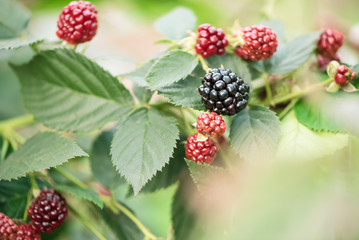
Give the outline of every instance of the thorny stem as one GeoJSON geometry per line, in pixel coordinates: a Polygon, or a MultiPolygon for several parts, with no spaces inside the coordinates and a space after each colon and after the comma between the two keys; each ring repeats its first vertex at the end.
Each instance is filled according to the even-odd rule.
{"type": "Polygon", "coordinates": [[[67,205],[69,209],[75,217],[81,221],[91,232],[101,240],[106,240],[107,238],[102,235],[88,220],[87,218],[82,215],[73,207],[68,203],[67,204],[67,205]]]}
{"type": "Polygon", "coordinates": [[[114,199],[113,198],[113,202],[117,209],[123,213],[129,218],[130,218],[132,222],[134,222],[139,229],[144,233],[145,237],[145,239],[152,239],[154,240],[158,238],[152,234],[139,220],[135,215],[124,206],[118,202],[114,199]]]}
{"type": "Polygon", "coordinates": [[[208,65],[204,59],[201,55],[197,55],[197,59],[199,60],[201,64],[203,69],[206,73],[210,71],[210,69],[208,65]]]}

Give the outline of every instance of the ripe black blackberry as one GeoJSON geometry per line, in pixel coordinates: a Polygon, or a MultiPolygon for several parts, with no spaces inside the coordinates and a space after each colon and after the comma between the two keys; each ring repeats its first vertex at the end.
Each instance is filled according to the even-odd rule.
{"type": "Polygon", "coordinates": [[[202,96],[202,101],[206,108],[212,112],[216,112],[217,114],[228,115],[233,115],[239,112],[245,108],[247,104],[249,97],[249,85],[245,84],[242,78],[238,76],[229,69],[219,68],[213,69],[203,77],[202,84],[198,89],[199,92],[202,96]]]}
{"type": "Polygon", "coordinates": [[[47,190],[42,190],[39,196],[33,202],[28,210],[28,215],[33,223],[33,227],[36,231],[41,233],[43,232],[50,233],[56,228],[64,221],[68,211],[66,201],[59,193],[52,189],[47,190]]]}

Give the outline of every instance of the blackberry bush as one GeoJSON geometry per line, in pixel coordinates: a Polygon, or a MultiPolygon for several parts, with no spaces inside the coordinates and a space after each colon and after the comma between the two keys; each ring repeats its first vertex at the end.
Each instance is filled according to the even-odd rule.
{"type": "MultiPolygon", "coordinates": [[[[245,2],[231,11],[216,4],[194,4],[203,19],[217,21],[202,24],[190,9],[179,7],[157,20],[153,29],[137,20],[126,21],[136,3],[128,9],[125,2],[121,3],[122,16],[113,4],[99,0],[96,7],[89,2],[73,1],[64,6],[57,22],[48,22],[54,37],[58,36],[61,40],[47,40],[44,35],[34,40],[37,21],[31,22],[32,28],[26,29],[31,15],[14,0],[0,0],[0,240],[75,239],[167,240],[270,239],[296,239],[357,239],[359,235],[358,225],[359,153],[357,118],[359,102],[357,91],[359,84],[356,46],[355,26],[346,26],[355,15],[345,17],[345,21],[332,17],[331,23],[349,31],[351,41],[343,41],[348,36],[332,29],[318,30],[321,26],[302,25],[301,32],[307,28],[313,31],[297,36],[298,29],[274,19],[271,13],[286,9],[286,13],[279,16],[300,22],[287,6],[292,1],[282,1],[278,10],[275,1],[261,2],[265,10],[256,16],[258,3],[252,1],[248,10],[245,2]],[[116,75],[107,61],[111,57],[105,55],[120,46],[129,54],[137,48],[137,54],[149,54],[148,41],[158,37],[156,44],[165,44],[159,53],[136,67],[135,61],[122,65],[124,61],[116,61],[116,75]],[[122,32],[116,39],[108,37],[108,24],[122,32]],[[79,49],[78,45],[89,41],[96,35],[99,41],[93,42],[89,53],[85,44],[79,49]],[[240,22],[252,23],[249,27],[241,27],[240,22]],[[222,26],[238,17],[239,22],[222,26]],[[151,35],[155,29],[164,36],[151,35]],[[338,54],[338,49],[345,44],[345,50],[338,54]],[[103,31],[97,32],[98,25],[104,26],[103,31]],[[97,8],[102,15],[97,19],[97,8]]],[[[341,6],[341,11],[349,5],[353,13],[355,1],[348,4],[330,2],[341,6]]],[[[152,17],[153,1],[146,1],[146,9],[152,17]]],[[[115,56],[116,60],[129,58],[115,56]]]]}

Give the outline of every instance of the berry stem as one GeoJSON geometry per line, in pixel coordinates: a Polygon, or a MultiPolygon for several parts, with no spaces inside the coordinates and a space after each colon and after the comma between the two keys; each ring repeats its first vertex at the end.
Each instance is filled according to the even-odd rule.
{"type": "Polygon", "coordinates": [[[60,166],[58,166],[55,170],[71,182],[78,186],[82,188],[85,188],[86,190],[87,187],[83,182],[78,179],[69,172],[62,167],[60,166]]]}
{"type": "Polygon", "coordinates": [[[201,64],[202,67],[205,72],[207,73],[211,70],[210,69],[207,63],[202,56],[203,55],[197,55],[197,58],[201,64]]]}
{"type": "Polygon", "coordinates": [[[0,134],[9,129],[14,129],[29,125],[33,123],[34,123],[34,119],[33,115],[29,114],[28,114],[26,115],[25,115],[6,120],[0,122],[0,134]]]}
{"type": "Polygon", "coordinates": [[[192,133],[193,135],[193,130],[188,121],[185,113],[183,109],[181,109],[180,112],[181,112],[181,116],[184,122],[185,127],[187,134],[191,135],[192,133]]]}
{"type": "Polygon", "coordinates": [[[7,139],[3,139],[2,147],[0,157],[0,163],[5,159],[6,155],[7,152],[9,147],[9,143],[7,139]]]}
{"type": "Polygon", "coordinates": [[[274,100],[270,102],[270,105],[274,106],[280,103],[284,103],[290,100],[301,97],[310,93],[314,91],[323,86],[330,84],[333,80],[334,79],[327,79],[327,80],[311,86],[312,87],[309,87],[300,91],[294,92],[274,100]]]}
{"type": "Polygon", "coordinates": [[[135,215],[124,206],[118,202],[114,199],[113,198],[113,202],[117,209],[123,213],[134,222],[139,229],[144,233],[145,237],[145,239],[157,239],[157,237],[152,234],[139,220],[135,215]]]}
{"type": "Polygon", "coordinates": [[[270,86],[269,77],[266,73],[264,77],[264,81],[266,92],[266,103],[270,103],[272,100],[272,91],[270,86]]]}
{"type": "Polygon", "coordinates": [[[281,119],[285,117],[289,111],[293,108],[295,104],[298,100],[299,99],[293,99],[282,111],[278,116],[279,119],[281,119]]]}
{"type": "Polygon", "coordinates": [[[88,220],[85,216],[81,215],[77,210],[68,203],[67,204],[67,205],[69,209],[75,217],[83,223],[91,232],[101,240],[106,240],[107,238],[102,235],[88,220]]]}
{"type": "Polygon", "coordinates": [[[23,217],[24,222],[25,221],[27,221],[27,219],[28,215],[27,210],[30,206],[32,201],[33,195],[33,188],[31,188],[28,193],[27,196],[27,200],[25,209],[23,217]]]}

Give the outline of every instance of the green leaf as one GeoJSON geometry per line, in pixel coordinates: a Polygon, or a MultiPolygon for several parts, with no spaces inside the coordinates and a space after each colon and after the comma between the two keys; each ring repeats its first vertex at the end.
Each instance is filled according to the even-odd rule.
{"type": "Polygon", "coordinates": [[[284,74],[289,73],[300,67],[302,64],[308,60],[310,56],[316,48],[318,39],[321,32],[315,32],[298,37],[283,46],[279,46],[277,52],[270,59],[265,61],[265,64],[269,65],[267,68],[267,72],[270,74],[284,74]]]}
{"type": "Polygon", "coordinates": [[[185,150],[184,145],[179,139],[177,142],[177,148],[175,148],[173,155],[170,160],[168,164],[166,164],[164,168],[159,172],[141,189],[141,193],[146,192],[153,192],[161,189],[166,188],[177,182],[185,169],[186,169],[186,165],[184,161],[183,160],[185,156],[185,150]]]}
{"type": "Polygon", "coordinates": [[[6,50],[17,49],[23,47],[34,45],[35,45],[39,43],[44,41],[40,39],[36,40],[27,40],[19,38],[15,38],[13,39],[6,39],[0,40],[0,50],[6,50]]]}
{"type": "Polygon", "coordinates": [[[254,106],[249,109],[245,109],[235,116],[231,125],[230,138],[230,142],[239,155],[247,160],[258,160],[268,156],[275,151],[280,135],[279,120],[274,112],[270,111],[268,108],[260,106],[254,106]]]}
{"type": "Polygon", "coordinates": [[[199,110],[203,110],[204,108],[203,103],[202,105],[201,97],[198,92],[198,88],[201,84],[201,77],[203,77],[205,73],[201,67],[197,67],[195,71],[184,79],[180,80],[180,81],[169,86],[158,89],[158,93],[170,99],[170,102],[178,106],[186,107],[190,107],[199,110]]]}
{"type": "Polygon", "coordinates": [[[260,23],[262,24],[262,25],[270,27],[276,34],[277,35],[277,39],[280,46],[284,41],[285,37],[285,27],[283,23],[279,20],[273,19],[269,19],[271,20],[266,20],[260,23]]]}
{"type": "Polygon", "coordinates": [[[329,116],[327,112],[318,104],[305,102],[304,100],[301,100],[296,103],[294,107],[294,111],[296,115],[298,121],[305,126],[315,131],[319,131],[340,132],[345,132],[345,130],[342,126],[329,116]]]}
{"type": "Polygon", "coordinates": [[[27,199],[28,192],[30,191],[31,185],[27,178],[21,178],[20,179],[11,181],[12,182],[4,181],[0,181],[0,212],[5,214],[11,218],[18,218],[16,219],[22,218],[26,207],[27,199]]]}
{"type": "Polygon", "coordinates": [[[187,31],[192,31],[196,27],[197,21],[196,17],[191,10],[183,7],[177,7],[169,13],[165,15],[158,19],[155,23],[155,28],[161,33],[165,35],[172,40],[180,40],[188,35],[187,31]]]}
{"type": "Polygon", "coordinates": [[[198,62],[195,56],[189,53],[180,50],[172,51],[158,59],[153,65],[144,79],[150,84],[151,88],[157,89],[161,87],[168,86],[184,78],[192,72],[196,66],[197,66],[198,62]]]}
{"type": "Polygon", "coordinates": [[[118,174],[113,165],[111,161],[110,151],[111,145],[112,140],[114,135],[114,131],[104,131],[97,137],[93,144],[91,153],[90,158],[91,163],[91,167],[94,178],[98,181],[104,186],[109,189],[115,189],[119,184],[124,183],[124,179],[118,174]]]}
{"type": "Polygon", "coordinates": [[[278,145],[277,156],[279,158],[288,161],[293,161],[298,160],[302,161],[316,159],[324,156],[328,156],[333,154],[337,151],[347,146],[348,142],[348,135],[344,134],[324,132],[314,132],[309,129],[298,122],[298,121],[295,117],[294,111],[293,113],[288,114],[285,119],[281,122],[281,137],[278,145]]]}
{"type": "Polygon", "coordinates": [[[56,49],[42,52],[25,65],[13,67],[19,78],[22,86],[23,100],[27,109],[34,114],[36,120],[52,128],[68,131],[89,131],[100,128],[109,122],[118,121],[129,113],[133,104],[132,98],[128,90],[114,77],[104,70],[98,65],[75,51],[66,49],[56,49]]]}
{"type": "Polygon", "coordinates": [[[103,208],[103,202],[99,196],[97,192],[91,189],[87,189],[76,186],[60,185],[56,184],[54,188],[58,191],[67,193],[79,198],[82,199],[89,201],[93,203],[98,206],[98,207],[103,208]]]}
{"type": "Polygon", "coordinates": [[[162,169],[172,155],[174,147],[178,138],[178,129],[176,125],[176,121],[172,118],[164,116],[159,112],[153,109],[138,109],[123,122],[120,123],[114,137],[111,149],[112,161],[116,168],[128,181],[133,187],[135,196],[151,177],[153,177],[156,172],[162,169]]]}
{"type": "Polygon", "coordinates": [[[0,0],[0,38],[13,38],[21,34],[27,27],[30,19],[30,15],[28,11],[21,5],[17,1],[13,0],[0,0]]]}
{"type": "Polygon", "coordinates": [[[197,186],[200,192],[205,193],[207,189],[207,188],[211,187],[210,184],[213,183],[214,179],[219,179],[224,176],[226,176],[229,174],[222,168],[218,167],[207,164],[198,164],[192,161],[188,160],[186,160],[186,162],[189,168],[192,177],[194,182],[197,186]]]}
{"type": "Polygon", "coordinates": [[[28,173],[36,171],[39,171],[60,165],[72,158],[83,156],[87,156],[87,154],[74,142],[70,139],[62,137],[59,133],[51,132],[42,132],[44,133],[39,133],[26,141],[24,145],[10,155],[4,162],[0,164],[0,179],[5,180],[9,180],[18,178],[24,176],[28,173]]]}
{"type": "Polygon", "coordinates": [[[150,85],[145,81],[145,78],[152,66],[155,62],[158,59],[151,59],[151,60],[138,67],[138,68],[131,72],[120,75],[120,77],[122,77],[131,80],[139,86],[141,86],[146,87],[150,85]]]}
{"type": "Polygon", "coordinates": [[[109,209],[110,208],[105,207],[100,213],[105,221],[117,238],[117,239],[122,240],[137,240],[145,238],[143,234],[133,221],[126,216],[126,215],[121,212],[117,214],[116,214],[109,209]]]}
{"type": "Polygon", "coordinates": [[[242,77],[245,82],[249,83],[252,79],[248,66],[247,62],[246,62],[237,56],[228,54],[226,54],[222,56],[214,55],[216,56],[212,56],[207,60],[210,68],[218,68],[222,65],[226,68],[230,69],[239,76],[242,77]]]}
{"type": "Polygon", "coordinates": [[[137,86],[135,83],[132,88],[133,92],[140,103],[149,103],[154,93],[155,92],[151,90],[146,87],[137,86]]]}

